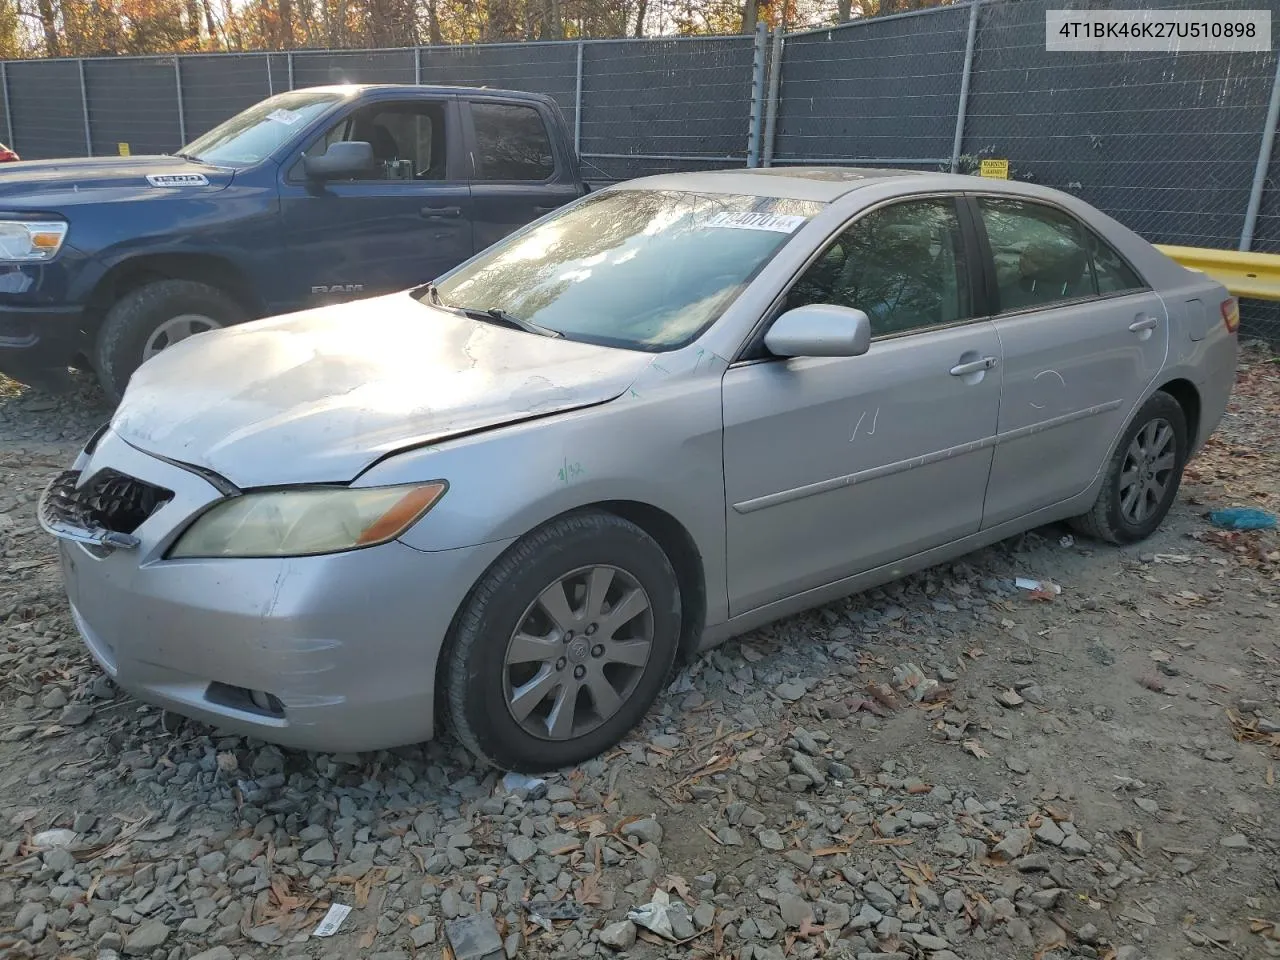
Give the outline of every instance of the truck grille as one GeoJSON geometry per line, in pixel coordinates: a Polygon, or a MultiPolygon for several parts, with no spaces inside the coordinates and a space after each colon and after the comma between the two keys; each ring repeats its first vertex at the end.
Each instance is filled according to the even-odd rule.
{"type": "Polygon", "coordinates": [[[81,487],[76,487],[81,471],[68,470],[58,475],[49,487],[41,503],[43,518],[50,523],[60,523],[91,530],[103,530],[130,535],[158,509],[173,497],[173,492],[107,468],[97,472],[81,487]]]}

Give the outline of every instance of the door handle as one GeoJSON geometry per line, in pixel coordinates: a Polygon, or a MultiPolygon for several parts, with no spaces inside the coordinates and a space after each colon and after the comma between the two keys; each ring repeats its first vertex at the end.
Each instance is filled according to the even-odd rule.
{"type": "Polygon", "coordinates": [[[989,370],[996,366],[998,362],[998,357],[988,356],[972,361],[958,364],[952,367],[949,372],[953,376],[965,376],[974,373],[989,370]]]}
{"type": "Polygon", "coordinates": [[[425,206],[420,210],[421,216],[428,219],[459,218],[462,212],[460,206],[441,206],[437,207],[429,206],[425,206]]]}
{"type": "Polygon", "coordinates": [[[1154,317],[1144,317],[1134,321],[1129,325],[1128,329],[1133,332],[1140,332],[1153,329],[1158,325],[1158,320],[1154,317]]]}

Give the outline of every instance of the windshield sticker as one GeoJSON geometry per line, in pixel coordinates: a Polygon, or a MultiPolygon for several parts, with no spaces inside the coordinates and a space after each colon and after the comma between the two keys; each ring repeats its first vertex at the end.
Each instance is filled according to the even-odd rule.
{"type": "Polygon", "coordinates": [[[301,118],[299,114],[295,112],[281,108],[273,111],[267,115],[267,119],[290,126],[298,122],[301,118]]]}
{"type": "Polygon", "coordinates": [[[147,175],[146,179],[152,187],[159,187],[208,186],[209,182],[206,176],[202,174],[172,174],[170,175],[147,175]]]}
{"type": "Polygon", "coordinates": [[[750,212],[743,213],[719,213],[706,220],[706,226],[734,229],[761,230],[791,234],[807,221],[807,217],[792,215],[779,215],[750,212]]]}

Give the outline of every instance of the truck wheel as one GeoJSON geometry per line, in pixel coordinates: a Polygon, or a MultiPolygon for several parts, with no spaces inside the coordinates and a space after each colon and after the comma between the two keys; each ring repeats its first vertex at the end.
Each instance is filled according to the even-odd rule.
{"type": "Polygon", "coordinates": [[[111,401],[118,402],[133,372],[145,361],[172,344],[195,334],[241,322],[247,318],[244,309],[224,291],[203,283],[184,280],[160,280],[135,289],[115,303],[107,313],[97,335],[93,360],[99,381],[111,401]]]}

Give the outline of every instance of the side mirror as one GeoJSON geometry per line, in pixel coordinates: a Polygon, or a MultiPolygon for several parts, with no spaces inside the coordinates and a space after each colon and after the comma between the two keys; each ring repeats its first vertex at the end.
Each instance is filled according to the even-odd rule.
{"type": "Polygon", "coordinates": [[[375,164],[372,146],[369,142],[355,141],[345,141],[331,144],[323,155],[303,157],[304,171],[308,178],[315,180],[332,180],[352,178],[371,171],[375,164]]]}
{"type": "Polygon", "coordinates": [[[765,346],[774,355],[784,357],[852,357],[864,354],[869,350],[871,333],[869,317],[863,311],[829,304],[811,304],[790,310],[782,314],[774,321],[765,337],[765,346]]]}

